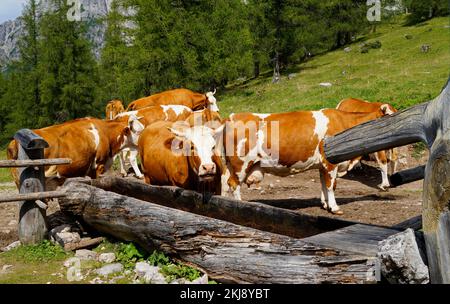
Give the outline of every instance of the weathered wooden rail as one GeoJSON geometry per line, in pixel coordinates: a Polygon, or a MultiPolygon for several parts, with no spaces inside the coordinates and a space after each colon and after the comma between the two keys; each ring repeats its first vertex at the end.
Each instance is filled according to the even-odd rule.
{"type": "Polygon", "coordinates": [[[333,163],[338,163],[362,155],[421,141],[427,144],[430,151],[430,156],[425,171],[423,198],[423,229],[426,243],[427,253],[430,270],[430,278],[432,283],[450,283],[450,214],[449,209],[450,191],[450,78],[439,96],[433,100],[380,119],[363,124],[325,140],[325,153],[328,160],[333,163]]]}
{"type": "Polygon", "coordinates": [[[63,197],[66,193],[58,191],[45,192],[45,179],[44,166],[53,165],[62,165],[71,163],[71,159],[44,159],[44,149],[49,146],[45,140],[28,129],[24,129],[17,132],[14,137],[17,143],[18,149],[18,160],[12,160],[0,161],[0,168],[18,168],[19,184],[19,194],[0,197],[0,203],[20,201],[19,223],[18,231],[20,240],[22,244],[37,244],[46,238],[47,234],[47,227],[45,217],[45,211],[46,205],[40,200],[59,197],[63,197]]]}

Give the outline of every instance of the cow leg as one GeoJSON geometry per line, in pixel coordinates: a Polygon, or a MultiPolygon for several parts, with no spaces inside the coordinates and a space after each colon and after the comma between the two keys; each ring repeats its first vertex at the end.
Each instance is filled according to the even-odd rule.
{"type": "Polygon", "coordinates": [[[139,179],[142,179],[144,176],[141,172],[137,163],[137,160],[138,150],[134,149],[130,149],[129,158],[130,163],[136,175],[139,179]]]}
{"type": "Polygon", "coordinates": [[[386,155],[385,151],[382,151],[375,153],[377,162],[380,167],[381,171],[382,179],[382,183],[377,187],[383,191],[387,191],[387,190],[390,186],[389,180],[388,177],[388,167],[386,155]]]}
{"type": "MultiPolygon", "coordinates": [[[[324,168],[321,169],[324,181],[325,181],[325,185],[326,189],[328,210],[332,213],[338,215],[342,215],[343,213],[340,209],[336,202],[334,191],[336,187],[338,170],[337,166],[328,166],[329,167],[328,169],[324,168]]],[[[324,192],[324,190],[321,191],[324,192]]]]}
{"type": "Polygon", "coordinates": [[[388,154],[387,154],[389,175],[392,175],[396,173],[397,171],[397,159],[398,161],[397,154],[397,149],[390,149],[389,151],[388,149],[388,154]]]}
{"type": "Polygon", "coordinates": [[[125,177],[127,174],[125,167],[125,159],[127,151],[128,150],[122,150],[116,157],[118,156],[119,157],[120,169],[120,174],[125,177]]]}
{"type": "Polygon", "coordinates": [[[327,200],[328,202],[328,196],[326,184],[325,177],[325,170],[320,170],[321,191],[321,201],[323,209],[328,210],[328,205],[327,200]]]}

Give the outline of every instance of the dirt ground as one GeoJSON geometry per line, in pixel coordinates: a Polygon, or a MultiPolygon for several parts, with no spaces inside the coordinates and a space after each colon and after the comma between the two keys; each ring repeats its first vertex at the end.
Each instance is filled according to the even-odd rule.
{"type": "MultiPolygon", "coordinates": [[[[322,209],[320,201],[320,182],[318,170],[313,170],[285,178],[270,175],[266,175],[260,190],[248,189],[245,185],[242,190],[242,199],[261,202],[282,208],[285,208],[312,215],[319,215],[384,226],[391,226],[421,214],[422,194],[422,181],[416,182],[396,188],[390,189],[386,192],[381,191],[376,186],[381,183],[381,175],[374,162],[363,161],[362,168],[356,168],[343,178],[338,180],[336,195],[337,202],[345,214],[341,216],[335,216],[322,209]]],[[[0,204],[0,249],[18,239],[17,232],[18,209],[16,203],[0,204]]],[[[427,152],[422,153],[420,160],[412,157],[413,148],[409,146],[400,149],[400,159],[398,170],[412,168],[425,163],[428,157],[427,152]]],[[[11,194],[16,192],[14,184],[0,184],[0,195],[11,194]]]]}

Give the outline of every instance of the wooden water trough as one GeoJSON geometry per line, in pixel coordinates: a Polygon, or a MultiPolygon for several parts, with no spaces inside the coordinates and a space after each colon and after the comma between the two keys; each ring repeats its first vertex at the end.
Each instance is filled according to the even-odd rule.
{"type": "Polygon", "coordinates": [[[144,184],[134,179],[125,179],[113,177],[106,177],[98,180],[80,179],[68,180],[63,187],[67,196],[59,200],[61,210],[74,216],[96,230],[123,240],[136,242],[149,251],[158,249],[174,258],[202,269],[213,279],[228,283],[375,283],[380,281],[380,266],[376,257],[378,242],[406,227],[395,229],[374,226],[317,216],[311,216],[255,202],[244,202],[217,196],[204,199],[201,194],[175,187],[160,187],[144,184]]]}

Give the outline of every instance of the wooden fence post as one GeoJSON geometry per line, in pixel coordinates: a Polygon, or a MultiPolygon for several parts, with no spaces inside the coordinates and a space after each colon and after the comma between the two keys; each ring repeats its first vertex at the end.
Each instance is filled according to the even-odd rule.
{"type": "MultiPolygon", "coordinates": [[[[45,219],[45,210],[38,207],[35,201],[25,201],[20,203],[19,224],[18,232],[21,243],[25,245],[36,244],[45,239],[47,235],[47,227],[45,219]]],[[[18,149],[18,159],[23,160],[44,159],[44,149],[49,146],[45,140],[28,129],[24,129],[17,132],[14,137],[17,143],[18,149]]],[[[29,167],[19,168],[20,184],[20,188],[19,192],[22,194],[45,191],[45,175],[43,166],[31,166],[29,167]]]]}

